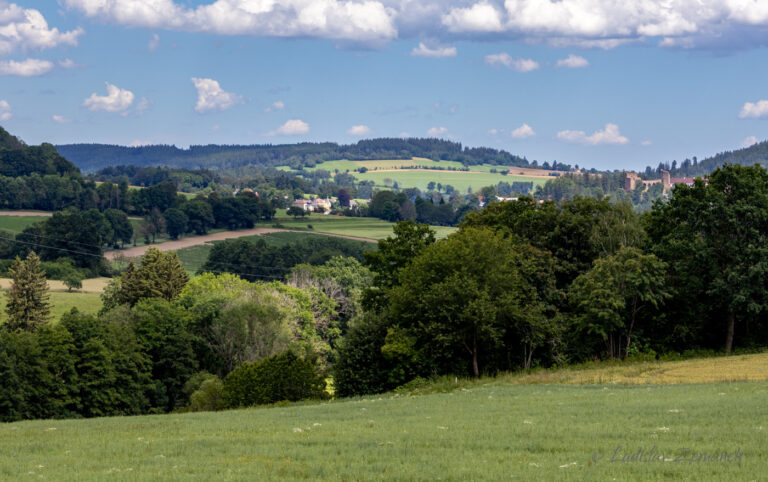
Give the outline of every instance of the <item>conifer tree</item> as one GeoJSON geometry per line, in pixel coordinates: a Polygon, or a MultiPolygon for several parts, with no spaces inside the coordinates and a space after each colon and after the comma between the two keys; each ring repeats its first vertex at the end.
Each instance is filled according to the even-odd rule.
{"type": "Polygon", "coordinates": [[[13,282],[7,296],[6,312],[9,318],[4,327],[10,331],[33,331],[38,327],[48,322],[50,315],[50,307],[47,282],[41,266],[40,258],[31,250],[24,261],[17,257],[9,272],[13,282]]]}

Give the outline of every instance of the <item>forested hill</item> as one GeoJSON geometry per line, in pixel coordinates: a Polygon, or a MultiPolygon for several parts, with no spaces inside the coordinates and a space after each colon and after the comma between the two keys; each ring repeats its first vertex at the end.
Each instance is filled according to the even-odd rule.
{"type": "Polygon", "coordinates": [[[319,162],[342,159],[358,160],[427,158],[435,160],[452,160],[468,165],[487,163],[508,166],[529,167],[527,159],[496,149],[463,147],[461,143],[429,138],[381,138],[360,141],[354,144],[344,145],[333,143],[307,143],[276,145],[217,145],[191,146],[188,150],[166,145],[157,145],[133,147],[99,144],[72,144],[56,146],[60,153],[85,171],[93,171],[112,165],[155,166],[180,167],[195,169],[228,169],[253,164],[269,167],[288,165],[296,168],[313,166],[319,162]]]}
{"type": "Polygon", "coordinates": [[[39,146],[28,146],[22,141],[9,133],[0,126],[0,176],[14,177],[25,176],[35,173],[42,175],[55,174],[80,175],[77,167],[59,154],[53,145],[45,143],[39,146]]]}
{"type": "Polygon", "coordinates": [[[730,151],[726,151],[705,159],[699,161],[695,156],[691,159],[686,159],[681,162],[673,161],[672,164],[668,163],[661,163],[657,168],[647,167],[644,173],[649,177],[657,178],[659,175],[659,169],[664,169],[669,170],[672,177],[694,177],[707,175],[719,167],[727,163],[748,166],[758,164],[768,169],[768,141],[764,141],[746,148],[730,151]]]}

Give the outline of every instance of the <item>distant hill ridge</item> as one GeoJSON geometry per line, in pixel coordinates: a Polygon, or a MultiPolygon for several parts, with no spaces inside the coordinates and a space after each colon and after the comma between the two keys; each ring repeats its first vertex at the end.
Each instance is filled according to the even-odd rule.
{"type": "Polygon", "coordinates": [[[659,169],[665,169],[670,171],[671,177],[690,177],[705,176],[724,164],[735,164],[749,166],[756,164],[768,169],[768,139],[748,147],[736,150],[722,152],[702,160],[692,159],[686,159],[678,165],[677,162],[670,163],[661,163],[657,168],[647,167],[644,174],[650,178],[658,178],[660,173],[659,169]]]}
{"type": "Polygon", "coordinates": [[[421,157],[437,160],[447,160],[460,162],[466,165],[475,165],[485,163],[508,166],[525,167],[537,167],[524,158],[501,150],[482,147],[475,148],[465,147],[460,143],[431,138],[381,138],[360,141],[354,144],[345,145],[329,142],[274,145],[201,145],[183,149],[170,145],[154,145],[135,147],[99,144],[70,144],[57,146],[58,151],[85,171],[94,171],[111,165],[158,166],[213,169],[224,169],[241,167],[250,164],[272,167],[287,165],[295,168],[310,167],[325,161],[344,159],[358,160],[401,159],[421,157]]]}

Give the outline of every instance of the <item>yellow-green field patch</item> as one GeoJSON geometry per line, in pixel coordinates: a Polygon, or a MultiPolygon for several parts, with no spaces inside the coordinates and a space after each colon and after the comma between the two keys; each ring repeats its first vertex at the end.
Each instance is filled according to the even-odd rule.
{"type": "MultiPolygon", "coordinates": [[[[60,319],[63,314],[70,312],[72,308],[76,308],[81,312],[89,314],[95,314],[101,309],[102,303],[100,294],[87,292],[64,292],[54,291],[50,292],[51,314],[51,321],[55,323],[60,319]]],[[[5,289],[0,292],[0,322],[4,322],[6,318],[5,309],[7,298],[5,289]]]]}
{"type": "Polygon", "coordinates": [[[475,191],[487,186],[495,186],[500,182],[510,183],[515,182],[532,182],[534,188],[539,185],[543,186],[547,179],[538,177],[503,175],[497,173],[427,170],[403,170],[399,171],[370,171],[363,173],[353,173],[359,181],[373,181],[377,187],[392,188],[396,182],[399,188],[405,188],[416,187],[423,191],[427,190],[429,182],[441,183],[443,187],[450,185],[460,192],[465,194],[470,187],[475,191]]]}

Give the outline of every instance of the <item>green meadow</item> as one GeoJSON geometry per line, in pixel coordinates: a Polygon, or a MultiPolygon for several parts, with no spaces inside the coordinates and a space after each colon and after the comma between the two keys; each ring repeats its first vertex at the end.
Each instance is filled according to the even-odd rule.
{"type": "MultiPolygon", "coordinates": [[[[99,293],[85,292],[72,292],[50,291],[51,317],[52,322],[57,322],[63,314],[70,312],[72,308],[76,308],[81,312],[89,314],[95,314],[101,309],[102,303],[99,293]]],[[[6,320],[5,307],[7,299],[4,289],[0,293],[0,320],[6,320]]]]}
{"type": "Polygon", "coordinates": [[[27,227],[31,225],[45,220],[45,217],[37,216],[0,216],[0,231],[7,231],[15,233],[20,233],[27,227]]]}
{"type": "MultiPolygon", "coordinates": [[[[313,231],[319,233],[324,233],[378,240],[392,235],[393,223],[375,218],[361,217],[350,217],[314,214],[298,219],[285,215],[285,210],[278,210],[275,220],[269,226],[276,223],[287,229],[297,229],[313,231]],[[308,225],[312,226],[311,230],[308,225]]],[[[455,231],[456,227],[430,226],[436,233],[436,238],[442,238],[455,231]]]]}
{"type": "Polygon", "coordinates": [[[548,178],[507,175],[502,175],[497,173],[483,172],[444,171],[436,170],[432,171],[416,170],[404,170],[400,171],[368,171],[364,173],[352,173],[359,181],[373,181],[377,187],[390,188],[396,183],[401,188],[415,187],[425,191],[429,182],[441,183],[443,186],[450,185],[460,192],[465,193],[470,187],[475,192],[486,186],[494,186],[501,182],[533,182],[534,187],[545,184],[548,178]]]}
{"type": "MultiPolygon", "coordinates": [[[[355,161],[345,160],[327,161],[305,170],[310,171],[321,169],[333,172],[344,172],[348,171],[360,181],[373,181],[377,187],[391,188],[396,182],[400,188],[416,187],[425,191],[430,180],[443,185],[451,185],[461,192],[466,192],[469,187],[475,190],[502,182],[533,182],[535,186],[543,185],[549,178],[520,175],[515,175],[515,168],[488,164],[471,166],[470,170],[482,172],[469,172],[456,170],[464,167],[461,163],[454,161],[435,161],[423,158],[413,158],[409,160],[385,160],[355,161]],[[436,169],[430,171],[409,169],[398,171],[387,171],[393,169],[410,168],[416,166],[426,169],[436,169]],[[490,173],[491,169],[500,170],[509,169],[509,175],[504,175],[497,173],[490,173]],[[364,173],[353,172],[362,167],[366,167],[368,171],[364,173]]],[[[289,166],[283,166],[279,169],[290,171],[289,166]]]]}
{"type": "Polygon", "coordinates": [[[74,420],[45,420],[0,425],[1,440],[0,479],[43,478],[57,480],[549,480],[762,480],[768,472],[768,413],[765,408],[768,386],[762,383],[726,383],[675,385],[515,385],[497,382],[428,395],[389,394],[353,399],[221,412],[74,420]]]}

